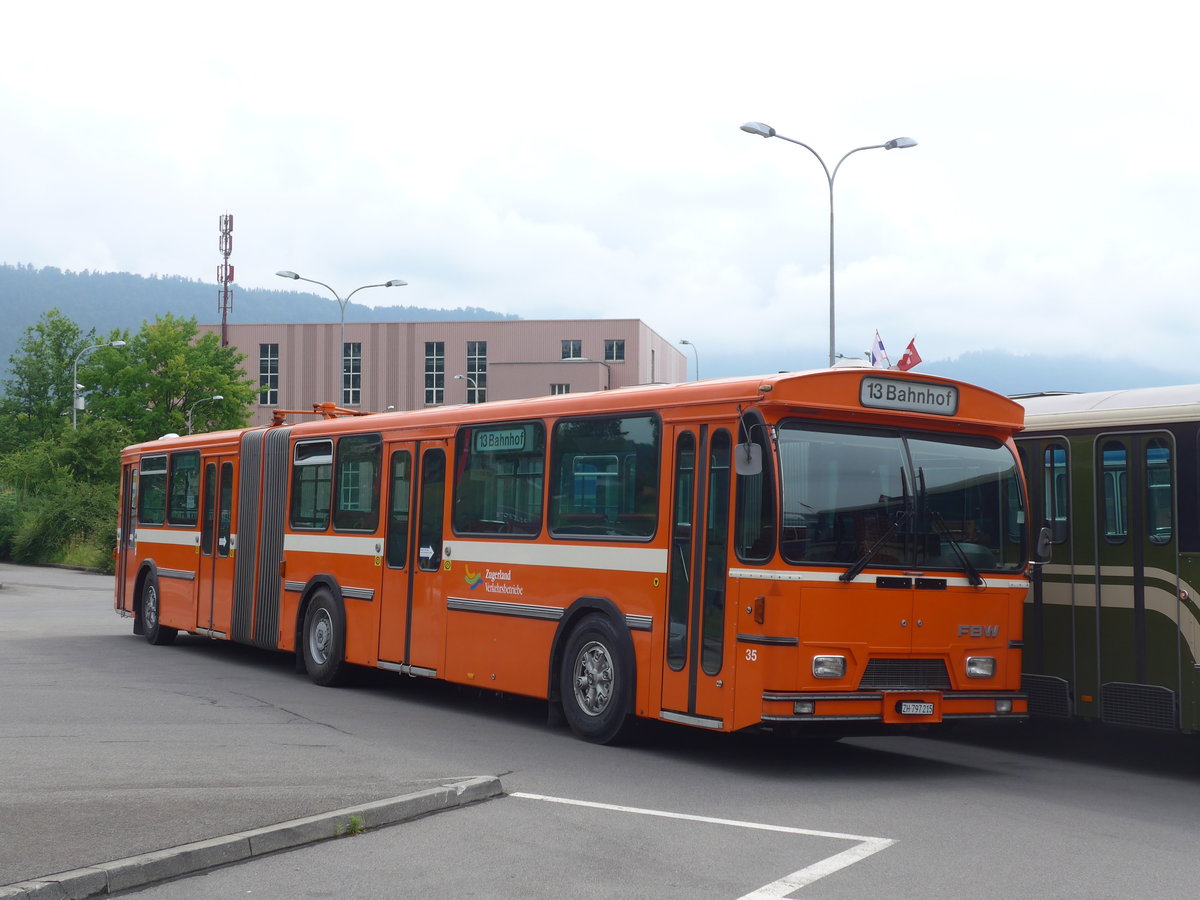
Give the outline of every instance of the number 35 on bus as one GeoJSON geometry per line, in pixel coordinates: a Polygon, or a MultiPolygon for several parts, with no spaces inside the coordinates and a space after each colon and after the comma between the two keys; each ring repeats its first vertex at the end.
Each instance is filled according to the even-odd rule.
{"type": "Polygon", "coordinates": [[[317,405],[322,418],[292,424],[281,411],[272,426],[152,441],[123,450],[115,606],[153,644],[169,644],[179,632],[292,653],[314,682],[332,686],[361,665],[545,699],[584,740],[613,742],[640,716],[719,731],[761,728],[846,734],[962,719],[1024,717],[1027,699],[1020,693],[1022,606],[1029,582],[1024,488],[1012,438],[1021,429],[1022,407],[990,391],[930,376],[859,368],[834,369],[367,415],[317,405]]]}

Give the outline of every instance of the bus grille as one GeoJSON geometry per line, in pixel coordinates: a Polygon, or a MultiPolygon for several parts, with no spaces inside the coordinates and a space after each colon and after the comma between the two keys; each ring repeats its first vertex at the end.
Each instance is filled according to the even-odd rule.
{"type": "Polygon", "coordinates": [[[951,686],[944,661],[939,659],[884,659],[877,658],[869,660],[858,690],[948,690],[951,686]]]}
{"type": "Polygon", "coordinates": [[[1161,686],[1120,683],[1108,683],[1101,686],[1102,707],[1101,714],[1102,721],[1109,724],[1121,724],[1168,730],[1177,729],[1175,692],[1161,686]]]}
{"type": "Polygon", "coordinates": [[[1031,715],[1067,718],[1071,716],[1072,709],[1070,686],[1067,681],[1059,677],[1026,673],[1022,675],[1021,690],[1028,695],[1028,708],[1031,715]]]}

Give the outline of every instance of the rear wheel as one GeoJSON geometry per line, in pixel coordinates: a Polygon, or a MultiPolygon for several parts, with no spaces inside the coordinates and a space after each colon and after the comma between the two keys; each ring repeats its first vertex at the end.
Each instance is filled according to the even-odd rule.
{"type": "Polygon", "coordinates": [[[302,634],[301,649],[306,671],[313,682],[325,686],[332,686],[342,683],[346,678],[348,666],[345,662],[345,618],[342,606],[327,588],[320,588],[314,594],[305,615],[302,634]]]}
{"type": "Polygon", "coordinates": [[[565,717],[576,735],[590,742],[605,744],[614,742],[626,736],[632,723],[633,667],[625,643],[609,619],[599,615],[591,615],[584,619],[571,634],[564,651],[560,674],[560,691],[565,717]]]}
{"type": "Polygon", "coordinates": [[[157,579],[155,575],[148,575],[143,584],[140,601],[140,615],[143,633],[149,643],[155,645],[168,645],[174,642],[177,635],[177,629],[163,626],[160,621],[160,606],[157,579]]]}

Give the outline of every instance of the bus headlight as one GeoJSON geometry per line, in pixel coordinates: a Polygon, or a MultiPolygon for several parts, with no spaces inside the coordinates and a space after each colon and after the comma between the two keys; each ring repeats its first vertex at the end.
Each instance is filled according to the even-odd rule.
{"type": "Polygon", "coordinates": [[[995,673],[995,658],[991,657],[968,657],[966,661],[966,675],[970,678],[991,678],[995,673]]]}
{"type": "Polygon", "coordinates": [[[813,677],[827,679],[838,679],[844,677],[846,669],[845,656],[814,656],[812,666],[813,677]]]}

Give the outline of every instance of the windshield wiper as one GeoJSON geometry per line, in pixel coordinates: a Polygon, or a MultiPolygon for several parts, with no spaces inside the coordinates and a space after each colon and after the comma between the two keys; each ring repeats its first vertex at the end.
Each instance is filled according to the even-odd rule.
{"type": "Polygon", "coordinates": [[[855,562],[843,573],[839,576],[839,580],[845,582],[852,581],[868,564],[874,557],[880,549],[892,536],[901,524],[911,517],[912,513],[909,509],[905,508],[898,511],[892,522],[875,543],[855,562]]]}
{"type": "Polygon", "coordinates": [[[930,518],[939,534],[947,539],[959,558],[968,576],[970,584],[974,586],[981,586],[984,582],[977,569],[970,560],[959,542],[944,524],[941,514],[935,511],[931,511],[930,518]]]}

